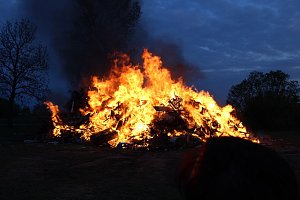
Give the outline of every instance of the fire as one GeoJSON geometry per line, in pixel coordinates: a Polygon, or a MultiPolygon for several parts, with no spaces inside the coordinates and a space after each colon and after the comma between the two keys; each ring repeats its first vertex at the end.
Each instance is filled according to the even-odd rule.
{"type": "Polygon", "coordinates": [[[233,108],[229,105],[222,107],[218,106],[214,99],[208,92],[202,91],[198,92],[193,88],[184,85],[182,79],[176,81],[172,79],[170,71],[163,67],[160,57],[153,55],[145,49],[142,56],[143,60],[143,65],[132,65],[127,55],[122,55],[121,59],[115,60],[115,63],[108,78],[101,79],[95,76],[92,79],[90,90],[88,92],[88,106],[80,111],[83,116],[89,116],[88,121],[77,127],[70,125],[64,124],[58,114],[59,112],[58,107],[49,102],[45,103],[52,112],[53,132],[53,136],[59,136],[67,130],[79,135],[83,140],[89,140],[94,134],[101,134],[114,133],[115,137],[110,138],[108,142],[111,146],[116,147],[120,142],[133,144],[136,143],[142,146],[148,146],[150,140],[159,135],[165,134],[169,137],[174,137],[189,134],[203,141],[210,137],[219,136],[230,136],[239,137],[251,140],[255,142],[260,142],[251,136],[241,122],[232,115],[233,108]]]}

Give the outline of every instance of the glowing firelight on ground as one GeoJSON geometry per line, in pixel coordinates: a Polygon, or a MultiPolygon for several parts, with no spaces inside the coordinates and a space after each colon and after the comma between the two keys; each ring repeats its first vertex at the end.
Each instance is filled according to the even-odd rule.
{"type": "Polygon", "coordinates": [[[182,80],[172,80],[170,71],[163,67],[160,57],[153,55],[145,49],[142,56],[143,60],[143,65],[132,65],[127,55],[122,55],[121,58],[115,60],[115,65],[113,66],[109,77],[103,79],[93,76],[90,89],[88,92],[88,106],[80,111],[83,116],[90,116],[87,122],[77,127],[65,124],[59,116],[59,108],[51,102],[44,102],[52,112],[53,135],[59,137],[63,132],[70,131],[78,135],[85,140],[90,140],[91,136],[95,134],[99,134],[108,132],[115,133],[116,136],[107,142],[114,147],[121,142],[134,144],[138,141],[144,141],[143,146],[147,146],[152,138],[158,135],[166,134],[169,138],[188,134],[203,141],[210,137],[227,136],[239,137],[258,142],[258,140],[251,136],[241,122],[232,115],[233,108],[229,105],[222,107],[218,106],[214,99],[208,92],[202,91],[198,92],[194,88],[185,86],[182,80]],[[185,126],[177,127],[173,129],[165,128],[158,129],[156,126],[157,122],[179,117],[184,122],[185,126]]]}

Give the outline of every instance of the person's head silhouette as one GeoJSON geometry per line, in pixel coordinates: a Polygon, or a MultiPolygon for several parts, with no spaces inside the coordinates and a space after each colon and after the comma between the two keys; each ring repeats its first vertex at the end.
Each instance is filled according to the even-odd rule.
{"type": "Polygon", "coordinates": [[[279,156],[276,152],[259,144],[253,143],[244,139],[229,137],[210,138],[201,148],[197,148],[190,152],[188,154],[184,160],[179,175],[179,182],[184,192],[186,199],[190,200],[195,199],[203,200],[222,199],[250,199],[255,200],[259,199],[266,200],[288,200],[297,199],[298,193],[297,181],[293,171],[285,160],[279,156]]]}

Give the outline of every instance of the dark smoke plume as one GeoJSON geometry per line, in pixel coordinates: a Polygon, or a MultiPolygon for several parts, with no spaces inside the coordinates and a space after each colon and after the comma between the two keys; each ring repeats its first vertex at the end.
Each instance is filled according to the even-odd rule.
{"type": "Polygon", "coordinates": [[[153,39],[151,44],[149,44],[149,48],[150,52],[153,52],[161,57],[163,62],[163,65],[171,70],[172,76],[176,78],[182,77],[186,81],[191,83],[200,78],[202,78],[202,75],[198,67],[188,62],[185,58],[183,54],[182,49],[178,43],[170,41],[164,41],[160,39],[153,39]]]}
{"type": "MultiPolygon", "coordinates": [[[[38,25],[40,34],[43,40],[47,41],[49,47],[53,49],[53,54],[55,54],[59,61],[55,63],[61,66],[60,70],[66,79],[71,85],[72,89],[76,89],[87,86],[92,75],[97,75],[104,76],[110,69],[108,56],[116,51],[129,53],[136,58],[140,58],[143,48],[147,48],[153,53],[162,57],[164,64],[172,71],[172,75],[177,78],[181,76],[188,82],[192,82],[201,75],[196,66],[187,62],[183,55],[182,48],[175,42],[171,41],[167,38],[161,39],[154,38],[150,36],[139,21],[141,14],[140,4],[138,0],[70,0],[51,1],[27,0],[20,2],[20,12],[23,12],[24,17],[28,18],[38,25]]],[[[50,54],[50,59],[54,56],[50,54]]]]}
{"type": "Polygon", "coordinates": [[[116,51],[125,51],[129,37],[132,33],[137,22],[140,16],[140,6],[138,2],[133,0],[79,0],[71,1],[73,0],[53,1],[26,0],[21,6],[25,11],[25,15],[29,16],[32,20],[36,22],[42,31],[42,35],[48,39],[50,44],[54,49],[58,55],[62,66],[62,71],[67,79],[76,87],[78,84],[82,84],[82,80],[88,79],[93,75],[102,75],[109,70],[108,61],[108,55],[116,51]]]}
{"type": "Polygon", "coordinates": [[[163,66],[168,68],[171,72],[173,78],[177,79],[181,77],[189,84],[193,84],[200,79],[204,77],[199,68],[199,67],[187,61],[182,50],[183,49],[180,45],[178,41],[173,40],[167,37],[157,38],[152,36],[143,28],[143,24],[138,24],[135,34],[132,38],[129,43],[130,44],[129,48],[133,51],[132,54],[138,62],[141,62],[140,57],[142,50],[146,48],[155,55],[161,56],[163,62],[163,66]]]}

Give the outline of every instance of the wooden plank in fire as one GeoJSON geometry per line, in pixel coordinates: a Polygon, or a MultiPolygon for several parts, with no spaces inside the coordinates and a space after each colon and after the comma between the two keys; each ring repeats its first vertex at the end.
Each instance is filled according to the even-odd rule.
{"type": "Polygon", "coordinates": [[[62,116],[61,118],[62,122],[58,124],[61,125],[66,124],[72,126],[78,127],[83,124],[85,124],[89,122],[90,114],[85,115],[85,116],[73,114],[70,114],[66,116],[62,116]]]}
{"type": "Polygon", "coordinates": [[[171,107],[175,110],[179,110],[181,108],[182,104],[181,104],[183,100],[182,98],[176,95],[175,96],[175,97],[170,99],[168,102],[171,107]]]}
{"type": "Polygon", "coordinates": [[[161,112],[168,112],[173,111],[170,107],[164,106],[153,106],[156,111],[161,112]]]}

